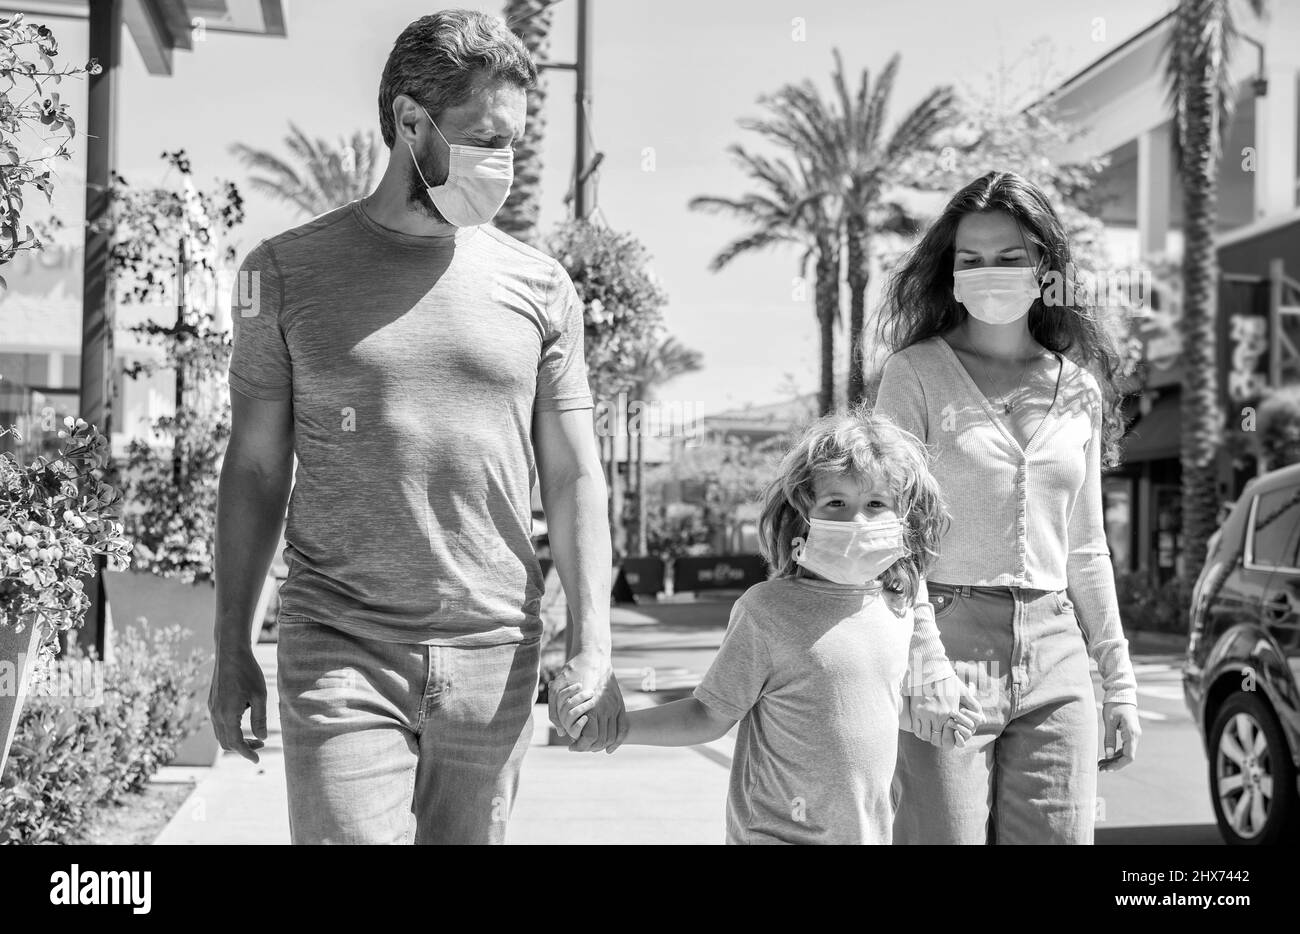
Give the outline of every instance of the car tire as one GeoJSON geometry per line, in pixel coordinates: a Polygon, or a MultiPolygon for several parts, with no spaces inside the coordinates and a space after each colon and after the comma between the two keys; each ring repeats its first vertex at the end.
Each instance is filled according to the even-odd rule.
{"type": "Polygon", "coordinates": [[[1229,845],[1266,845],[1294,839],[1300,830],[1300,804],[1297,800],[1296,769],[1285,736],[1271,708],[1258,693],[1239,692],[1230,696],[1220,709],[1209,734],[1209,779],[1211,798],[1221,835],[1229,845]]]}

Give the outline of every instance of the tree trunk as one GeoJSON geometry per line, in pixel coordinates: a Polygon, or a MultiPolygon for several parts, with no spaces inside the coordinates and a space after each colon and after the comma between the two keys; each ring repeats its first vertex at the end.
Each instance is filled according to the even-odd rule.
{"type": "Polygon", "coordinates": [[[1207,58],[1197,57],[1197,74],[1189,83],[1190,91],[1187,101],[1187,130],[1183,171],[1184,247],[1182,265],[1184,300],[1181,322],[1184,370],[1180,401],[1183,535],[1182,556],[1190,577],[1194,577],[1204,562],[1208,539],[1215,529],[1219,498],[1217,487],[1216,462],[1223,420],[1220,410],[1216,364],[1217,258],[1213,239],[1217,220],[1217,170],[1212,133],[1217,102],[1215,69],[1207,58]]]}
{"type": "MultiPolygon", "coordinates": [[[[547,88],[545,72],[539,72],[537,87],[527,94],[525,133],[515,146],[513,187],[505,203],[493,222],[498,228],[528,243],[535,242],[540,206],[540,188],[547,88]]],[[[507,0],[505,17],[513,32],[521,38],[536,63],[541,63],[548,58],[553,0],[507,0]]]]}
{"type": "MultiPolygon", "coordinates": [[[[847,281],[850,299],[850,314],[848,347],[847,406],[852,407],[865,399],[864,349],[863,344],[866,294],[869,281],[869,245],[865,209],[850,209],[847,220],[847,281]]],[[[854,191],[850,197],[850,204],[859,204],[860,200],[854,191]]]]}
{"type": "Polygon", "coordinates": [[[615,560],[626,547],[623,517],[623,480],[619,467],[618,440],[625,424],[626,412],[626,393],[620,390],[616,395],[613,416],[613,428],[608,439],[609,444],[610,510],[610,528],[612,541],[616,551],[615,560]]]}
{"type": "Polygon", "coordinates": [[[648,547],[646,528],[648,516],[644,478],[644,433],[637,434],[635,474],[636,504],[637,511],[636,528],[636,554],[643,557],[647,555],[648,547]]]}
{"type": "Polygon", "coordinates": [[[819,238],[816,263],[815,306],[820,332],[820,385],[818,401],[819,415],[829,415],[835,408],[834,373],[834,326],[837,318],[839,301],[839,285],[838,252],[829,237],[819,238]]]}

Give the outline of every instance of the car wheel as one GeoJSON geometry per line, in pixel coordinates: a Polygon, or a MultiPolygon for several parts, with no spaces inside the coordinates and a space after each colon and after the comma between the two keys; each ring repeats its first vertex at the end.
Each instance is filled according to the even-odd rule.
{"type": "Polygon", "coordinates": [[[1210,787],[1213,804],[1220,831],[1226,842],[1233,845],[1259,845],[1275,843],[1296,835],[1300,806],[1297,802],[1296,771],[1285,737],[1269,705],[1256,694],[1240,692],[1230,696],[1219,712],[1210,733],[1209,754],[1210,787]]]}

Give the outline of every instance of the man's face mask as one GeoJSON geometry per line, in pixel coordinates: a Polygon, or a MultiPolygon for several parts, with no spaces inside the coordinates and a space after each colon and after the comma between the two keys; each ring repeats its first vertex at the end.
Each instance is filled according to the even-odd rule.
{"type": "MultiPolygon", "coordinates": [[[[448,177],[444,185],[430,186],[424,176],[409,142],[407,142],[413,161],[430,199],[441,215],[450,223],[458,227],[478,226],[491,220],[505,202],[513,183],[513,150],[507,147],[500,149],[447,144],[449,151],[448,177]]],[[[424,110],[440,137],[447,142],[429,114],[424,110]]]]}

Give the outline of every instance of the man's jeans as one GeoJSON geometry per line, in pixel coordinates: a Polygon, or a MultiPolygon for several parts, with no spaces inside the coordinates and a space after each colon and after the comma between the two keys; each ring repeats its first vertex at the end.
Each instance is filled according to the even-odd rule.
{"type": "Polygon", "coordinates": [[[1067,593],[1019,588],[958,586],[927,582],[943,644],[957,672],[979,694],[985,720],[965,747],[941,750],[905,731],[901,736],[894,785],[896,804],[894,842],[900,844],[1089,844],[1093,843],[1098,751],[1098,715],[1084,640],[1067,593]]]}
{"type": "Polygon", "coordinates": [[[502,843],[517,787],[522,758],[530,743],[540,660],[540,642],[460,648],[382,642],[357,638],[316,621],[292,616],[280,619],[278,681],[292,841],[296,844],[502,843]]]}

